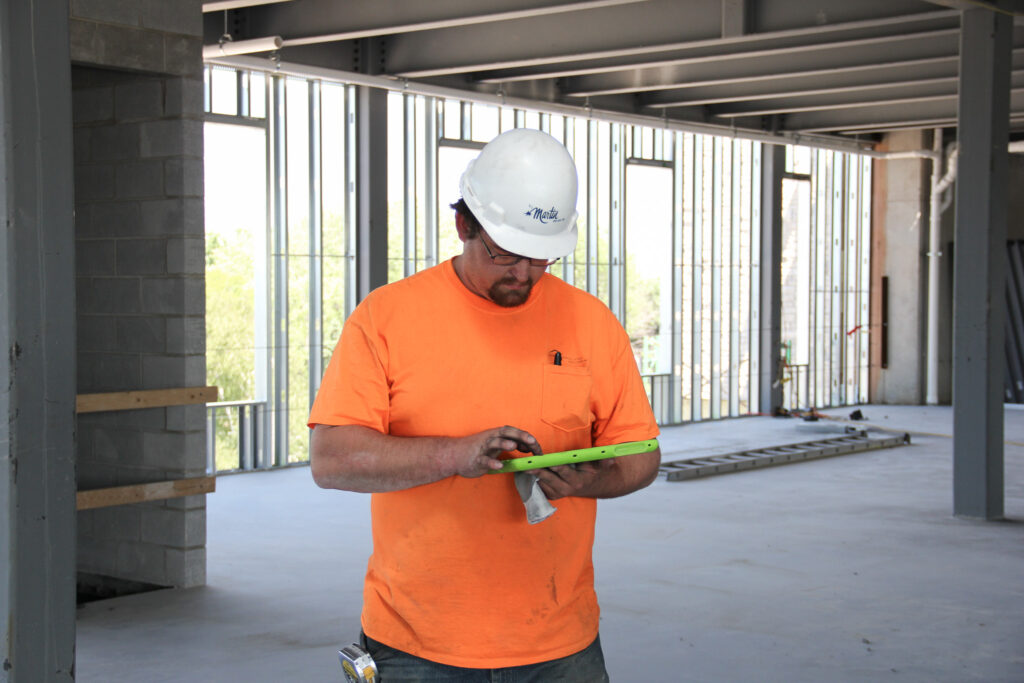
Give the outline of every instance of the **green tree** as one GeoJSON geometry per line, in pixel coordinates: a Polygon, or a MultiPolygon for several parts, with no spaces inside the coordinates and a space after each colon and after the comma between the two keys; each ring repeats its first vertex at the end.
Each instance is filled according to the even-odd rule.
{"type": "MultiPolygon", "coordinates": [[[[246,400],[254,397],[254,322],[253,259],[248,249],[251,242],[247,230],[238,229],[226,236],[222,233],[212,232],[207,235],[206,254],[206,338],[208,383],[219,387],[220,401],[246,400]]],[[[219,409],[218,413],[215,439],[217,458],[217,470],[237,468],[238,428],[237,409],[219,409]]]]}

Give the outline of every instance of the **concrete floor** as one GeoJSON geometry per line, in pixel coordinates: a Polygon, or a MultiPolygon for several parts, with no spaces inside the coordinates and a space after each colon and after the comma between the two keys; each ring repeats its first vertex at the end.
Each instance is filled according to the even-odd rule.
{"type": "MultiPolygon", "coordinates": [[[[868,425],[912,433],[910,446],[682,482],[659,481],[639,494],[600,503],[595,556],[597,590],[602,606],[602,639],[612,681],[957,682],[1024,682],[1024,411],[1006,410],[1005,522],[968,521],[952,517],[951,449],[952,413],[950,407],[862,406],[868,425]]],[[[208,585],[197,589],[167,590],[91,603],[79,609],[77,667],[79,682],[160,681],[341,681],[335,650],[357,636],[362,576],[370,549],[367,496],[318,490],[305,467],[281,471],[222,477],[208,501],[208,585]]],[[[816,439],[844,429],[840,422],[758,417],[668,428],[660,438],[666,460],[816,439]]],[[[853,408],[826,412],[844,419],[853,408]]]]}

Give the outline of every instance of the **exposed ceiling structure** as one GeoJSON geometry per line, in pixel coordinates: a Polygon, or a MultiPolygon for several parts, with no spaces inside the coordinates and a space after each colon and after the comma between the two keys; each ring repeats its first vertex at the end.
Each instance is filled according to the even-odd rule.
{"type": "MultiPolygon", "coordinates": [[[[736,130],[874,140],[881,131],[956,126],[960,8],[996,5],[982,0],[490,0],[225,0],[205,3],[205,44],[280,37],[280,49],[256,57],[395,79],[408,84],[434,86],[736,130]]],[[[1015,13],[1010,98],[1011,131],[1024,135],[1024,1],[1001,2],[999,11],[1015,13]]]]}

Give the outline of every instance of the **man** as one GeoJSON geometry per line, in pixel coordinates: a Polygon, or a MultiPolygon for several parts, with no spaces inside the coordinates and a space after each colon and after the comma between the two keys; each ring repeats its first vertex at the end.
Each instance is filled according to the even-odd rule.
{"type": "Polygon", "coordinates": [[[657,474],[660,451],[532,472],[541,491],[558,508],[548,519],[531,525],[513,474],[492,474],[504,457],[650,439],[659,434],[625,332],[603,302],[545,272],[548,266],[575,249],[577,177],[574,163],[563,145],[540,131],[516,129],[494,138],[466,169],[460,184],[463,198],[453,206],[463,251],[452,260],[371,292],[346,322],[310,415],[312,475],[320,487],[370,493],[374,548],[364,585],[363,642],[377,662],[382,680],[490,680],[491,670],[513,668],[518,680],[607,680],[598,634],[599,609],[593,587],[592,547],[597,498],[620,496],[649,485],[657,474]]]}

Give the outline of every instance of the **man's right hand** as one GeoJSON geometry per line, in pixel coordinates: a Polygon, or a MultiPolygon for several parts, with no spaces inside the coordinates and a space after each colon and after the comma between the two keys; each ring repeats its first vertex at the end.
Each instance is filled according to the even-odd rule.
{"type": "Polygon", "coordinates": [[[450,454],[454,459],[455,473],[464,477],[473,478],[501,468],[503,464],[498,456],[503,452],[519,450],[524,453],[543,454],[539,444],[532,434],[514,427],[506,425],[501,427],[488,430],[454,440],[455,444],[450,454]]]}

